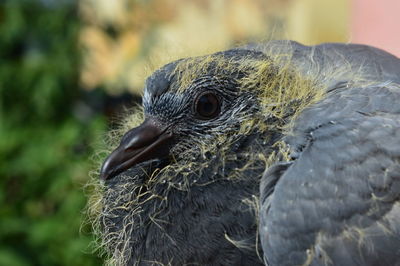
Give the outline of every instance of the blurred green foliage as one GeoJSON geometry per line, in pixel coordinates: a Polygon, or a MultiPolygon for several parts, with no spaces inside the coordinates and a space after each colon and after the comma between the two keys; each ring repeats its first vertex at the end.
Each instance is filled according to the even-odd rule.
{"type": "Polygon", "coordinates": [[[89,245],[92,240],[88,226],[81,227],[86,199],[82,188],[88,179],[88,173],[91,167],[89,157],[92,152],[93,142],[105,128],[104,118],[87,109],[82,102],[82,92],[79,88],[78,78],[80,63],[78,43],[79,25],[76,3],[72,1],[45,1],[1,0],[0,5],[0,265],[98,265],[102,262],[90,253],[89,245]]]}

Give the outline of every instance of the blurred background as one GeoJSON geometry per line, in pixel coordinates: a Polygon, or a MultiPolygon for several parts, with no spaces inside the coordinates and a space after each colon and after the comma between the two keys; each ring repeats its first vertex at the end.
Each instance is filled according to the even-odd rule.
{"type": "Polygon", "coordinates": [[[112,128],[123,106],[128,107],[140,102],[141,87],[147,75],[165,63],[178,58],[208,53],[247,43],[278,39],[292,39],[309,45],[324,42],[351,42],[372,44],[400,56],[399,16],[395,14],[400,8],[400,0],[338,0],[332,1],[310,0],[82,0],[0,0],[0,265],[99,265],[103,260],[92,253],[90,226],[83,224],[86,199],[84,187],[97,166],[94,155],[102,144],[101,140],[107,130],[112,128]]]}

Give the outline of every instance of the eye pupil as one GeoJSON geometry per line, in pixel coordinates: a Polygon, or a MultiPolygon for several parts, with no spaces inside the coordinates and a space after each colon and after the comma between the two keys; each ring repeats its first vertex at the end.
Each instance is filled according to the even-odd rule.
{"type": "Polygon", "coordinates": [[[196,103],[196,111],[200,118],[205,119],[210,119],[214,118],[218,115],[220,110],[219,101],[216,95],[212,93],[208,93],[201,95],[198,99],[196,103]]]}
{"type": "Polygon", "coordinates": [[[215,108],[215,104],[212,103],[208,97],[202,96],[199,100],[199,104],[200,110],[202,113],[209,114],[213,113],[215,108]]]}

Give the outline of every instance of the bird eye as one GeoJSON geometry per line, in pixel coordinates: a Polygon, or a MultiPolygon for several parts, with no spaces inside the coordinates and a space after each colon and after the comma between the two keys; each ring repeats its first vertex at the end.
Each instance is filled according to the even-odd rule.
{"type": "Polygon", "coordinates": [[[220,110],[220,103],[218,98],[214,93],[208,92],[201,95],[196,99],[195,106],[195,110],[197,115],[202,119],[210,119],[214,118],[219,114],[220,110]]]}

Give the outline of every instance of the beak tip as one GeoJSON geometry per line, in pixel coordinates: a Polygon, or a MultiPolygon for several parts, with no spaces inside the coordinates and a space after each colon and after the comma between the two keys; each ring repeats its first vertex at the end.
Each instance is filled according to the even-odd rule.
{"type": "Polygon", "coordinates": [[[108,175],[106,173],[102,172],[101,171],[99,176],[100,180],[106,181],[108,179],[108,175]]]}
{"type": "Polygon", "coordinates": [[[99,176],[101,180],[105,181],[111,177],[112,175],[112,168],[109,167],[109,160],[106,160],[103,164],[100,171],[100,175],[99,176]]]}

